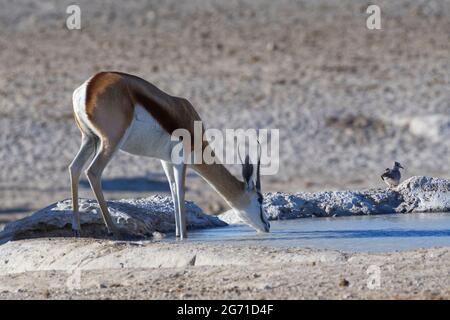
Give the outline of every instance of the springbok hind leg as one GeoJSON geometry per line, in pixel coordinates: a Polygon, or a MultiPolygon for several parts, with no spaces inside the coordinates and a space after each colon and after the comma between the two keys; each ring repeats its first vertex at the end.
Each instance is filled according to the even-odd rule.
{"type": "Polygon", "coordinates": [[[113,156],[117,148],[117,144],[111,145],[106,146],[102,140],[101,144],[100,149],[92,162],[86,172],[88,179],[94,194],[99,204],[103,219],[107,227],[109,233],[113,234],[116,239],[121,239],[121,235],[112,220],[102,191],[101,180],[101,176],[105,168],[113,156]]]}
{"type": "Polygon", "coordinates": [[[81,232],[80,219],[78,197],[79,178],[83,169],[84,165],[88,162],[89,158],[93,155],[96,141],[94,137],[83,134],[80,149],[70,165],[69,168],[71,184],[72,198],[73,215],[72,228],[74,236],[79,237],[81,232]]]}

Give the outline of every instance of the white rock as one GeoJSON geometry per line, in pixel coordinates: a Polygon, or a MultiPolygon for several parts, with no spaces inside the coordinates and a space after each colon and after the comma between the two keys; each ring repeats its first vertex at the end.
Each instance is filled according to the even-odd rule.
{"type": "MultiPolygon", "coordinates": [[[[173,207],[171,198],[157,195],[149,198],[108,201],[110,213],[115,224],[124,234],[133,238],[145,238],[152,237],[152,233],[159,232],[163,233],[175,231],[173,207]]],[[[65,200],[53,204],[36,212],[29,217],[7,224],[0,234],[0,243],[13,239],[60,236],[71,236],[72,209],[71,200],[65,200]]],[[[96,200],[80,199],[80,207],[82,236],[95,237],[105,237],[106,229],[96,200]]],[[[186,201],[186,208],[188,229],[225,226],[226,224],[214,216],[207,216],[194,202],[186,201]]]]}
{"type": "Polygon", "coordinates": [[[450,180],[423,176],[421,177],[413,177],[403,182],[398,188],[398,191],[403,195],[403,201],[397,210],[408,212],[444,212],[450,210],[450,180]]]}
{"type": "MultiPolygon", "coordinates": [[[[264,208],[270,220],[303,218],[308,217],[331,217],[355,215],[365,215],[399,213],[416,212],[437,212],[450,211],[450,180],[420,176],[414,176],[401,183],[396,190],[382,189],[374,189],[359,191],[330,191],[326,192],[289,194],[279,192],[266,194],[264,200],[264,208]]],[[[242,223],[240,219],[231,209],[219,217],[230,224],[242,223]]]]}

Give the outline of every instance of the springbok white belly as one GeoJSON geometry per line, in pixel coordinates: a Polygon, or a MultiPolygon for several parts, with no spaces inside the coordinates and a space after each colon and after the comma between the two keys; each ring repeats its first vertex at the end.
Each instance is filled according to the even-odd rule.
{"type": "Polygon", "coordinates": [[[132,123],[125,134],[124,139],[121,145],[121,150],[125,151],[132,154],[156,158],[161,159],[166,161],[170,161],[172,148],[177,142],[175,141],[171,141],[171,137],[151,115],[150,113],[145,110],[141,105],[136,105],[132,123]]]}

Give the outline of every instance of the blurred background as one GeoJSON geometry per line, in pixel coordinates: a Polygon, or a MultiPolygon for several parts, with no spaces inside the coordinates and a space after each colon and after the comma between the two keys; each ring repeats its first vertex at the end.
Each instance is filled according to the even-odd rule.
{"type": "MultiPolygon", "coordinates": [[[[78,1],[81,11],[81,30],[68,30],[66,9],[73,1],[47,0],[0,0],[0,224],[22,216],[56,201],[70,197],[68,165],[78,150],[80,135],[73,119],[71,99],[73,90],[99,70],[116,70],[141,76],[171,94],[185,97],[193,103],[209,128],[280,128],[280,172],[276,175],[263,177],[264,190],[289,192],[384,187],[379,175],[396,160],[405,166],[404,177],[419,175],[450,177],[450,0],[381,0],[373,1],[349,0],[233,0],[178,0],[78,1]],[[369,30],[366,26],[368,4],[378,4],[381,9],[381,30],[369,30]]],[[[107,199],[145,196],[154,193],[170,193],[159,161],[120,153],[106,169],[103,181],[107,199]]],[[[224,203],[202,179],[190,172],[187,199],[196,201],[207,212],[220,212],[226,209],[224,203]]],[[[92,197],[85,178],[82,182],[81,197],[92,197]]]]}

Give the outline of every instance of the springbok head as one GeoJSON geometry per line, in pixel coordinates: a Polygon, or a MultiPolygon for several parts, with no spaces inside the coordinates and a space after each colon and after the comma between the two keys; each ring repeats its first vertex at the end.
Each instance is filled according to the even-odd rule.
{"type": "Polygon", "coordinates": [[[259,232],[270,232],[270,225],[263,209],[263,195],[261,189],[261,180],[260,173],[261,157],[259,153],[256,170],[256,178],[254,183],[253,178],[254,166],[250,163],[250,159],[248,155],[245,158],[245,162],[242,163],[242,174],[245,185],[245,191],[248,202],[245,207],[238,210],[239,216],[249,225],[259,232]]]}

